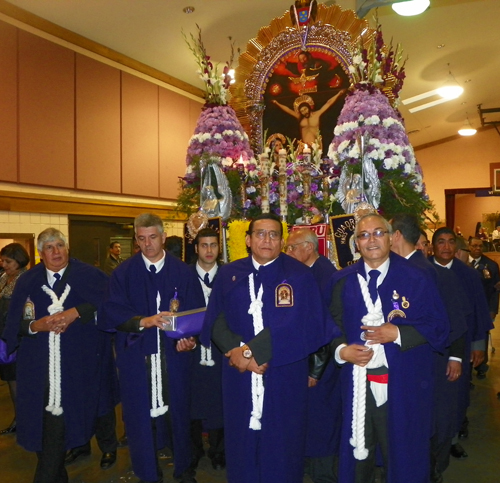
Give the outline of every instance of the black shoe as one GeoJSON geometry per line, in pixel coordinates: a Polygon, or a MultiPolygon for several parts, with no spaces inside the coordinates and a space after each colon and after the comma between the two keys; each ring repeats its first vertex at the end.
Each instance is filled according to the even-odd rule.
{"type": "Polygon", "coordinates": [[[191,468],[182,473],[182,475],[176,480],[180,483],[197,483],[197,481],[195,478],[196,472],[191,468]]]}
{"type": "Polygon", "coordinates": [[[3,435],[15,433],[17,428],[16,425],[16,420],[14,419],[11,424],[7,428],[0,430],[0,435],[3,435]]]}
{"type": "Polygon", "coordinates": [[[439,472],[437,470],[433,470],[435,471],[431,474],[430,482],[431,480],[431,483],[442,483],[444,482],[443,475],[439,472]]]}
{"type": "Polygon", "coordinates": [[[195,452],[193,453],[190,467],[192,469],[196,469],[198,466],[200,459],[205,455],[204,451],[198,451],[200,452],[195,452]]]}
{"type": "Polygon", "coordinates": [[[467,430],[459,431],[458,435],[459,439],[463,439],[468,438],[469,434],[468,428],[467,430]]]}
{"type": "Polygon", "coordinates": [[[482,380],[486,378],[486,371],[477,371],[476,377],[478,380],[482,380]]]}
{"type": "Polygon", "coordinates": [[[461,445],[458,443],[452,445],[450,451],[450,455],[458,459],[464,459],[468,457],[468,455],[461,445]]]}
{"type": "Polygon", "coordinates": [[[103,453],[100,463],[100,467],[104,470],[108,469],[114,465],[116,461],[117,453],[116,451],[111,451],[113,452],[109,452],[103,453]]]}
{"type": "Polygon", "coordinates": [[[128,438],[126,433],[125,433],[119,438],[117,447],[120,448],[127,447],[128,445],[128,438]]]}
{"type": "Polygon", "coordinates": [[[88,456],[91,454],[91,450],[87,447],[83,446],[83,447],[74,448],[70,450],[67,454],[65,458],[64,465],[68,465],[72,463],[78,458],[82,456],[88,456]]]}
{"type": "Polygon", "coordinates": [[[224,469],[226,465],[225,458],[224,454],[216,454],[212,459],[212,467],[216,470],[222,470],[224,469]]]}

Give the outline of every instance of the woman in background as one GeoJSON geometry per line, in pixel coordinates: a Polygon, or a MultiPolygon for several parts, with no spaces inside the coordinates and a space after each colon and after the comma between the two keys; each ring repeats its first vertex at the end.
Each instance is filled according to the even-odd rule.
{"type": "MultiPolygon", "coordinates": [[[[0,276],[0,335],[4,331],[11,296],[19,276],[26,271],[30,259],[28,254],[24,247],[18,243],[12,243],[7,245],[0,250],[0,257],[3,267],[3,272],[0,276]]],[[[6,364],[0,364],[0,378],[8,383],[11,397],[14,408],[14,417],[12,422],[7,428],[0,430],[0,435],[14,433],[16,429],[15,404],[16,396],[16,362],[6,364]]]]}

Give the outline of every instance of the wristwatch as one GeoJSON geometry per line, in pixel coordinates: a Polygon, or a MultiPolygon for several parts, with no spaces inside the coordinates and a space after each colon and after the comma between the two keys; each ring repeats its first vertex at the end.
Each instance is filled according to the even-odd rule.
{"type": "Polygon", "coordinates": [[[247,359],[251,359],[253,356],[252,352],[249,346],[245,344],[241,348],[243,357],[247,359]]]}

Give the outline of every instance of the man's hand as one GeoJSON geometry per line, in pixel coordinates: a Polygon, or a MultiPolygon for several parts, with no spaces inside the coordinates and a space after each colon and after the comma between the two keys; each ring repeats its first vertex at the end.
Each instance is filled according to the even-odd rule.
{"type": "Polygon", "coordinates": [[[385,323],[379,326],[361,326],[361,329],[364,330],[365,339],[371,344],[381,343],[382,344],[393,342],[398,338],[399,332],[398,327],[391,323],[385,323]]]}
{"type": "Polygon", "coordinates": [[[51,315],[45,317],[31,324],[31,331],[36,332],[52,331],[58,334],[63,333],[71,323],[73,323],[79,316],[78,311],[74,307],[64,311],[51,315]]]}
{"type": "Polygon", "coordinates": [[[229,365],[235,368],[242,373],[246,371],[251,359],[246,359],[243,355],[241,347],[236,347],[225,353],[225,357],[229,358],[229,365]]]}
{"type": "Polygon", "coordinates": [[[308,376],[308,386],[309,388],[314,387],[318,384],[318,380],[310,376],[308,376]]]}
{"type": "Polygon", "coordinates": [[[340,350],[339,355],[341,359],[346,361],[363,367],[370,361],[373,356],[373,350],[364,345],[355,344],[351,344],[344,347],[340,350]]]}
{"type": "Polygon", "coordinates": [[[448,362],[446,374],[448,380],[452,382],[454,382],[458,380],[462,373],[462,366],[461,362],[453,360],[449,360],[448,362]]]}
{"type": "Polygon", "coordinates": [[[479,350],[473,350],[471,354],[471,361],[474,368],[478,366],[484,361],[485,357],[485,351],[479,350]]]}
{"type": "Polygon", "coordinates": [[[176,348],[177,352],[187,352],[193,350],[196,346],[196,341],[194,337],[189,337],[191,338],[183,338],[177,341],[176,348]]]}
{"type": "Polygon", "coordinates": [[[257,374],[263,375],[266,371],[268,367],[268,363],[265,363],[259,366],[253,357],[252,357],[247,367],[247,370],[253,372],[257,374]]]}
{"type": "Polygon", "coordinates": [[[174,313],[164,311],[154,315],[148,317],[144,317],[144,318],[140,320],[140,326],[148,329],[153,327],[157,327],[165,331],[165,321],[162,316],[170,316],[174,313]]]}

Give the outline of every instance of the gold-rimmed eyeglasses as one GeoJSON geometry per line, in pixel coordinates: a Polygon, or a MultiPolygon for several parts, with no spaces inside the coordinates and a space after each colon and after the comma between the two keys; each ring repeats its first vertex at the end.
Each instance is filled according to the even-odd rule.
{"type": "Polygon", "coordinates": [[[293,252],[297,247],[297,246],[301,245],[305,243],[310,243],[307,241],[303,241],[298,243],[287,245],[285,248],[285,252],[293,252]]]}

